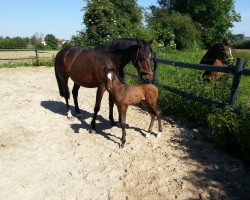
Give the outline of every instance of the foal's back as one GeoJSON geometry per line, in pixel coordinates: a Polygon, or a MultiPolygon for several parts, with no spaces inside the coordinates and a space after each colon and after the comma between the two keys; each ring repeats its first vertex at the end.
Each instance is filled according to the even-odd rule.
{"type": "Polygon", "coordinates": [[[133,105],[141,102],[142,101],[152,102],[152,103],[157,101],[158,95],[158,90],[156,86],[152,84],[137,84],[135,85],[126,85],[126,91],[124,94],[124,98],[123,96],[124,101],[128,101],[128,104],[133,105]]]}

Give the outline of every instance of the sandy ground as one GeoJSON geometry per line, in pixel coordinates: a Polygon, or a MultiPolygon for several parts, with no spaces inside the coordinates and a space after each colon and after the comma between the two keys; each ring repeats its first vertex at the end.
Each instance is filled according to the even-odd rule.
{"type": "MultiPolygon", "coordinates": [[[[1,98],[0,127],[0,199],[6,200],[19,199],[25,200],[56,199],[119,199],[148,199],[152,200],[161,199],[165,200],[180,199],[250,199],[250,176],[243,163],[236,159],[228,156],[217,150],[212,145],[198,139],[198,133],[192,130],[187,130],[177,123],[165,118],[163,125],[163,132],[161,138],[156,138],[153,134],[148,138],[143,137],[143,133],[149,127],[150,115],[136,107],[129,107],[127,118],[129,126],[127,130],[127,142],[124,149],[119,149],[121,130],[115,126],[111,128],[108,119],[108,96],[105,92],[97,124],[98,132],[94,134],[89,133],[90,123],[92,115],[96,89],[80,88],[79,103],[84,120],[79,120],[74,117],[70,120],[66,117],[64,100],[59,95],[54,75],[53,68],[33,68],[0,69],[0,94],[1,98]]],[[[157,131],[157,123],[155,122],[154,130],[157,131]]],[[[117,112],[114,116],[117,120],[117,112]]]]}

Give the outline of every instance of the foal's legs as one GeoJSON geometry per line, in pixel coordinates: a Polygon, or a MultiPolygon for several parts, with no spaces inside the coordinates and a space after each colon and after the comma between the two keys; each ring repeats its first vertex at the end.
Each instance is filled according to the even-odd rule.
{"type": "Polygon", "coordinates": [[[80,117],[81,116],[78,104],[78,98],[77,100],[78,96],[78,91],[80,87],[80,86],[75,83],[74,84],[72,91],[74,101],[75,107],[75,111],[77,115],[77,117],[80,117]]]}
{"type": "Polygon", "coordinates": [[[114,102],[112,96],[112,94],[109,94],[109,117],[111,124],[111,126],[113,126],[117,125],[115,121],[114,122],[113,112],[114,102]]]}
{"type": "Polygon", "coordinates": [[[106,88],[104,84],[102,84],[98,87],[96,95],[96,100],[94,110],[94,114],[93,118],[91,122],[91,130],[90,132],[93,132],[91,131],[97,129],[96,128],[96,124],[95,120],[96,122],[97,113],[99,112],[100,108],[101,101],[103,96],[104,91],[105,93],[106,88]]]}
{"type": "Polygon", "coordinates": [[[157,116],[158,124],[158,132],[157,137],[161,136],[160,135],[160,132],[162,132],[162,128],[161,115],[160,109],[158,107],[156,103],[152,104],[147,104],[147,106],[149,109],[151,116],[151,120],[150,125],[148,131],[149,132],[153,131],[152,130],[153,124],[154,124],[155,116],[157,116]]]}
{"type": "Polygon", "coordinates": [[[123,148],[126,141],[126,129],[125,131],[126,123],[126,116],[127,108],[129,107],[125,106],[119,106],[118,109],[119,115],[121,119],[122,135],[120,148],[123,148]]]}

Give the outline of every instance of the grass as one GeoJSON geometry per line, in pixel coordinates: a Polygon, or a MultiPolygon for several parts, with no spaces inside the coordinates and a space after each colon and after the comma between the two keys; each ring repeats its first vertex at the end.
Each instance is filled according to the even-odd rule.
{"type": "MultiPolygon", "coordinates": [[[[206,138],[219,146],[222,150],[242,158],[248,162],[250,162],[250,129],[249,125],[250,117],[250,76],[243,76],[240,84],[240,88],[237,103],[238,112],[233,111],[230,106],[223,109],[217,108],[199,103],[185,98],[161,89],[159,91],[159,102],[161,109],[165,115],[169,115],[179,119],[185,120],[189,126],[203,130],[208,130],[210,134],[206,138]]],[[[195,95],[224,102],[229,104],[232,82],[232,75],[228,78],[221,78],[221,80],[217,82],[216,86],[201,81],[201,73],[204,71],[182,68],[163,64],[159,64],[159,75],[158,79],[161,84],[167,85],[195,95]]],[[[163,58],[183,62],[198,63],[204,54],[204,51],[203,51],[193,53],[187,52],[176,52],[168,54],[159,54],[158,58],[163,58]]],[[[250,51],[234,51],[233,53],[234,57],[243,57],[246,61],[244,66],[249,66],[248,62],[250,55],[250,51]]],[[[128,69],[131,72],[136,73],[135,67],[129,66],[128,69]]],[[[127,81],[131,81],[136,82],[132,79],[127,77],[127,81]]]]}
{"type": "Polygon", "coordinates": [[[0,59],[3,58],[9,58],[9,59],[13,58],[17,59],[24,58],[32,58],[34,59],[18,60],[0,60],[0,68],[5,68],[7,67],[12,68],[20,66],[42,66],[40,65],[47,66],[53,66],[54,58],[57,52],[58,51],[38,51],[38,60],[35,58],[36,54],[34,50],[28,51],[1,51],[0,49],[0,59]]]}

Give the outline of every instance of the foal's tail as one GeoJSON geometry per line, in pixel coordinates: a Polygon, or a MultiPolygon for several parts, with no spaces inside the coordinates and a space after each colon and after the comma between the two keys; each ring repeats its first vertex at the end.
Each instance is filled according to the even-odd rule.
{"type": "Polygon", "coordinates": [[[54,66],[55,70],[55,74],[59,90],[60,95],[66,99],[67,102],[67,98],[68,100],[70,96],[68,84],[68,80],[69,76],[65,73],[64,59],[65,51],[66,53],[69,49],[70,48],[66,48],[60,51],[59,51],[55,58],[54,66]]]}

